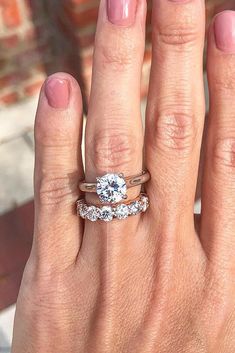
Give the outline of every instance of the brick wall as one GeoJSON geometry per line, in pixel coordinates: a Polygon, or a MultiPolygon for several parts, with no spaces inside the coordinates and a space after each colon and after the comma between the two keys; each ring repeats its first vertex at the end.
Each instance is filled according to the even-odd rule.
{"type": "MultiPolygon", "coordinates": [[[[70,72],[76,76],[83,88],[84,97],[88,97],[90,89],[92,54],[99,0],[0,0],[0,106],[13,103],[30,96],[37,92],[46,75],[60,69],[70,72]],[[59,42],[58,46],[58,35],[60,31],[59,42]],[[53,22],[56,16],[56,23],[53,22]]],[[[149,1],[146,50],[143,68],[142,96],[146,95],[147,90],[151,56],[151,39],[150,14],[151,1],[149,1]]],[[[207,0],[207,17],[211,18],[215,13],[224,9],[235,9],[235,0],[207,0]]]]}
{"type": "MultiPolygon", "coordinates": [[[[219,12],[227,9],[230,10],[235,10],[235,1],[233,0],[208,0],[206,1],[207,9],[207,16],[208,20],[212,18],[215,14],[219,12]]],[[[209,20],[208,23],[209,25],[209,20]]]]}
{"type": "Polygon", "coordinates": [[[40,87],[53,60],[53,30],[51,22],[49,19],[46,2],[42,0],[0,0],[0,106],[17,102],[22,99],[34,95],[40,87]]]}

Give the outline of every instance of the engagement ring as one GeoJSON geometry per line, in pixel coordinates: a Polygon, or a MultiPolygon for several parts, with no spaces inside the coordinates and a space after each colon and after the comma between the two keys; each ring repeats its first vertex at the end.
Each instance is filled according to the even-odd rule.
{"type": "Polygon", "coordinates": [[[92,183],[88,183],[84,181],[80,182],[79,187],[81,191],[86,192],[96,193],[100,199],[101,203],[105,203],[114,204],[126,199],[127,199],[127,189],[146,183],[150,179],[150,175],[148,171],[143,171],[142,173],[135,176],[128,177],[124,177],[124,174],[119,174],[109,173],[103,176],[96,178],[96,182],[92,183]]]}

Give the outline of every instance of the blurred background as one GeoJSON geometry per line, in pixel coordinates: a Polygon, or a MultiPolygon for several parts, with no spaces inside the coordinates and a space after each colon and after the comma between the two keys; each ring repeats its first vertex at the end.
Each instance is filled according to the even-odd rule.
{"type": "MultiPolygon", "coordinates": [[[[57,71],[65,71],[74,75],[79,82],[82,89],[84,100],[84,111],[86,112],[89,99],[93,45],[99,0],[0,0],[0,353],[10,352],[10,346],[15,305],[24,267],[31,249],[33,226],[33,176],[34,152],[33,125],[39,91],[43,82],[48,75],[57,71]]],[[[143,102],[143,111],[145,106],[151,60],[151,1],[149,1],[146,48],[143,69],[141,94],[143,102]]],[[[235,9],[235,0],[207,0],[207,24],[216,13],[225,9],[235,9]]]]}

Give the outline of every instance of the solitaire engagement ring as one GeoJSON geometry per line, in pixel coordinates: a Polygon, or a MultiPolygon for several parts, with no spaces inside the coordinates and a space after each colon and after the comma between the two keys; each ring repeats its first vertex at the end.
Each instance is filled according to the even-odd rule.
{"type": "Polygon", "coordinates": [[[129,177],[125,177],[123,174],[119,174],[109,173],[103,176],[96,178],[96,182],[92,183],[88,183],[84,181],[80,182],[79,185],[80,190],[84,192],[96,193],[98,196],[101,203],[115,204],[120,202],[123,200],[127,199],[127,189],[130,188],[141,185],[149,181],[150,177],[150,173],[147,171],[143,171],[142,173],[134,176],[129,177]]]}

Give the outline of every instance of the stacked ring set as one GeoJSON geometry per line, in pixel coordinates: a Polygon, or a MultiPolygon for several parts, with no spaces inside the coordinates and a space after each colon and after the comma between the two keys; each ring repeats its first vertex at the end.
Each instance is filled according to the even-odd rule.
{"type": "Polygon", "coordinates": [[[78,184],[81,191],[91,193],[96,193],[99,198],[101,204],[99,206],[95,205],[90,205],[86,203],[85,199],[81,199],[77,201],[77,212],[79,216],[92,222],[99,221],[111,222],[114,218],[120,220],[145,212],[149,206],[149,198],[145,193],[141,193],[137,198],[131,201],[125,202],[127,199],[127,189],[144,184],[145,183],[150,180],[150,173],[144,170],[142,173],[131,177],[126,177],[122,174],[116,174],[110,173],[96,178],[96,182],[90,183],[83,181],[78,184]]]}

